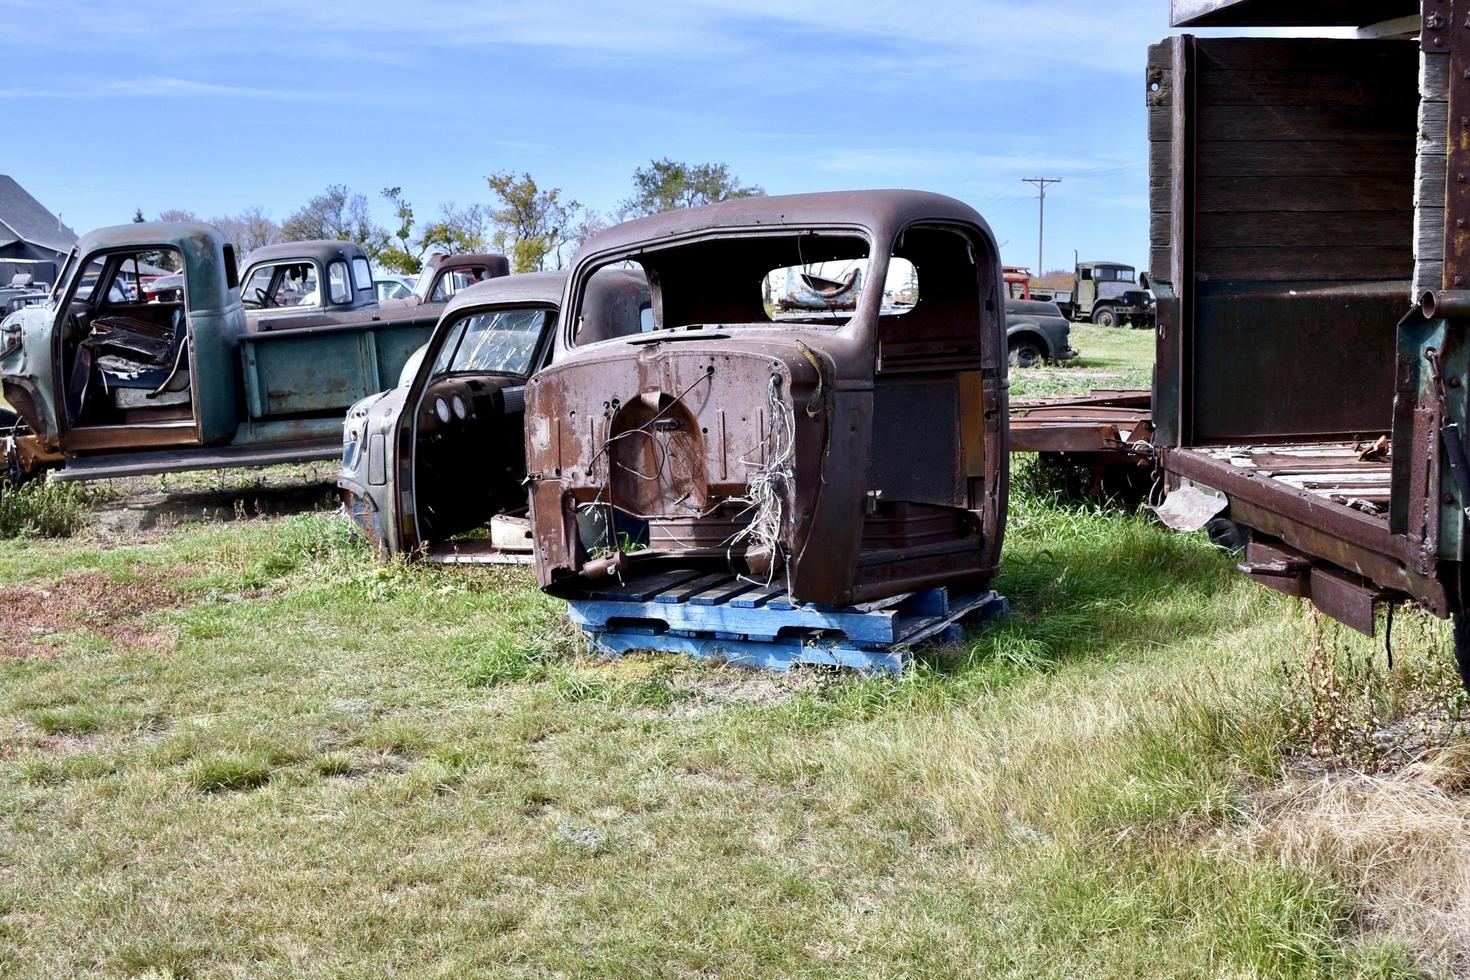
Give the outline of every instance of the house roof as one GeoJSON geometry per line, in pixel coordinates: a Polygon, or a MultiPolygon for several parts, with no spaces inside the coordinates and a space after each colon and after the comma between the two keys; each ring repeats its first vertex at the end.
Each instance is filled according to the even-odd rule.
{"type": "Polygon", "coordinates": [[[1319,27],[1334,26],[1360,27],[1418,13],[1420,0],[1171,0],[1171,24],[1176,27],[1212,27],[1285,26],[1319,27]]]}
{"type": "Polygon", "coordinates": [[[59,219],[43,206],[11,177],[0,174],[0,245],[9,241],[21,240],[34,245],[39,245],[60,253],[68,252],[77,239],[76,233],[60,223],[59,219]]]}

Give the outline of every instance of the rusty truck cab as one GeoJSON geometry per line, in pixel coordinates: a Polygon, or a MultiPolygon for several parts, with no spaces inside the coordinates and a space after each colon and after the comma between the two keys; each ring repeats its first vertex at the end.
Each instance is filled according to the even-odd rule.
{"type": "Polygon", "coordinates": [[[1440,616],[1462,616],[1467,603],[1466,526],[1470,479],[1463,471],[1470,315],[1470,183],[1470,27],[1448,20],[1448,4],[1435,2],[1411,2],[1321,4],[1296,0],[1174,0],[1174,26],[1357,26],[1352,39],[1174,37],[1151,49],[1147,71],[1152,190],[1151,277],[1160,299],[1155,410],[1156,438],[1168,486],[1200,506],[1173,509],[1188,524],[1221,507],[1249,534],[1243,571],[1264,585],[1313,600],[1322,610],[1371,636],[1379,603],[1414,600],[1440,616]]]}
{"type": "Polygon", "coordinates": [[[592,239],[579,255],[569,278],[554,363],[531,380],[527,389],[527,466],[538,577],[543,587],[569,595],[599,576],[675,568],[734,572],[785,589],[798,602],[842,604],[879,599],[931,585],[987,582],[996,569],[1004,525],[1007,485],[1004,282],[994,237],[978,213],[951,198],[909,191],[873,191],[749,199],[654,216],[615,227],[592,239]],[[637,336],[603,339],[584,315],[586,284],[599,269],[623,266],[647,277],[652,301],[650,330],[637,336]],[[841,308],[783,310],[778,300],[790,283],[863,283],[841,308]]]}

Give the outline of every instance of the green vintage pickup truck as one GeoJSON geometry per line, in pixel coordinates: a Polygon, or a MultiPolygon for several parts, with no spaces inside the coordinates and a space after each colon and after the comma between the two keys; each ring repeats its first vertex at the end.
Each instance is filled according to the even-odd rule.
{"type": "MultiPolygon", "coordinates": [[[[343,413],[358,399],[393,385],[409,355],[429,337],[438,309],[378,310],[369,262],[358,246],[345,242],[294,243],[288,261],[271,262],[265,290],[242,299],[235,250],[218,228],[198,223],[135,223],[91,232],[78,242],[45,305],[19,310],[0,321],[0,378],[5,399],[18,417],[4,431],[5,472],[15,482],[51,469],[51,479],[82,480],[334,458],[340,456],[343,413]],[[157,271],[182,269],[182,288],[149,291],[157,271]],[[302,315],[280,315],[288,297],[302,315]]],[[[267,268],[252,257],[252,269],[267,268]]]]}

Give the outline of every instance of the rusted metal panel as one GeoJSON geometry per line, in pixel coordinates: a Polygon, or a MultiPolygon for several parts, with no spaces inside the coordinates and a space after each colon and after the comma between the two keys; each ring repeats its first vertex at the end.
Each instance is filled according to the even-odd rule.
{"type": "Polygon", "coordinates": [[[1003,279],[994,238],[976,212],[954,200],[930,194],[885,191],[805,195],[738,201],[647,218],[610,229],[587,244],[572,272],[556,363],[532,379],[527,390],[527,461],[539,581],[550,590],[575,594],[591,577],[647,565],[733,572],[784,585],[798,601],[843,605],[947,583],[985,583],[994,571],[1003,534],[1007,461],[1003,279]],[[853,310],[834,318],[818,311],[809,322],[770,321],[752,284],[770,271],[834,261],[863,261],[868,283],[883,283],[890,255],[919,269],[921,301],[900,317],[882,309],[882,288],[862,289],[853,310]],[[599,268],[623,262],[638,263],[655,286],[652,333],[579,347],[575,339],[586,278],[599,268]],[[977,375],[983,400],[979,441],[961,398],[973,398],[977,375]],[[926,452],[913,450],[920,432],[943,438],[926,452]]]}

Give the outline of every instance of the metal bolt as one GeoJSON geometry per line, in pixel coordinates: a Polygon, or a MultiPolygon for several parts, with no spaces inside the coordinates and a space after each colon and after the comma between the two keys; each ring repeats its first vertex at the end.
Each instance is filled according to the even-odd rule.
{"type": "Polygon", "coordinates": [[[1453,284],[1458,287],[1465,285],[1465,277],[1462,275],[1455,275],[1453,278],[1453,284]]]}
{"type": "Polygon", "coordinates": [[[1443,502],[1446,504],[1454,504],[1455,500],[1453,494],[1449,493],[1445,493],[1443,496],[1443,502]]]}
{"type": "Polygon", "coordinates": [[[1450,388],[1458,388],[1461,383],[1460,378],[1456,376],[1450,378],[1448,382],[1450,388]]]}
{"type": "Polygon", "coordinates": [[[1461,172],[1457,174],[1457,181],[1462,183],[1466,181],[1467,178],[1465,173],[1461,172]]]}
{"type": "Polygon", "coordinates": [[[1462,229],[1466,227],[1466,220],[1462,218],[1456,220],[1456,227],[1462,229]]]}

